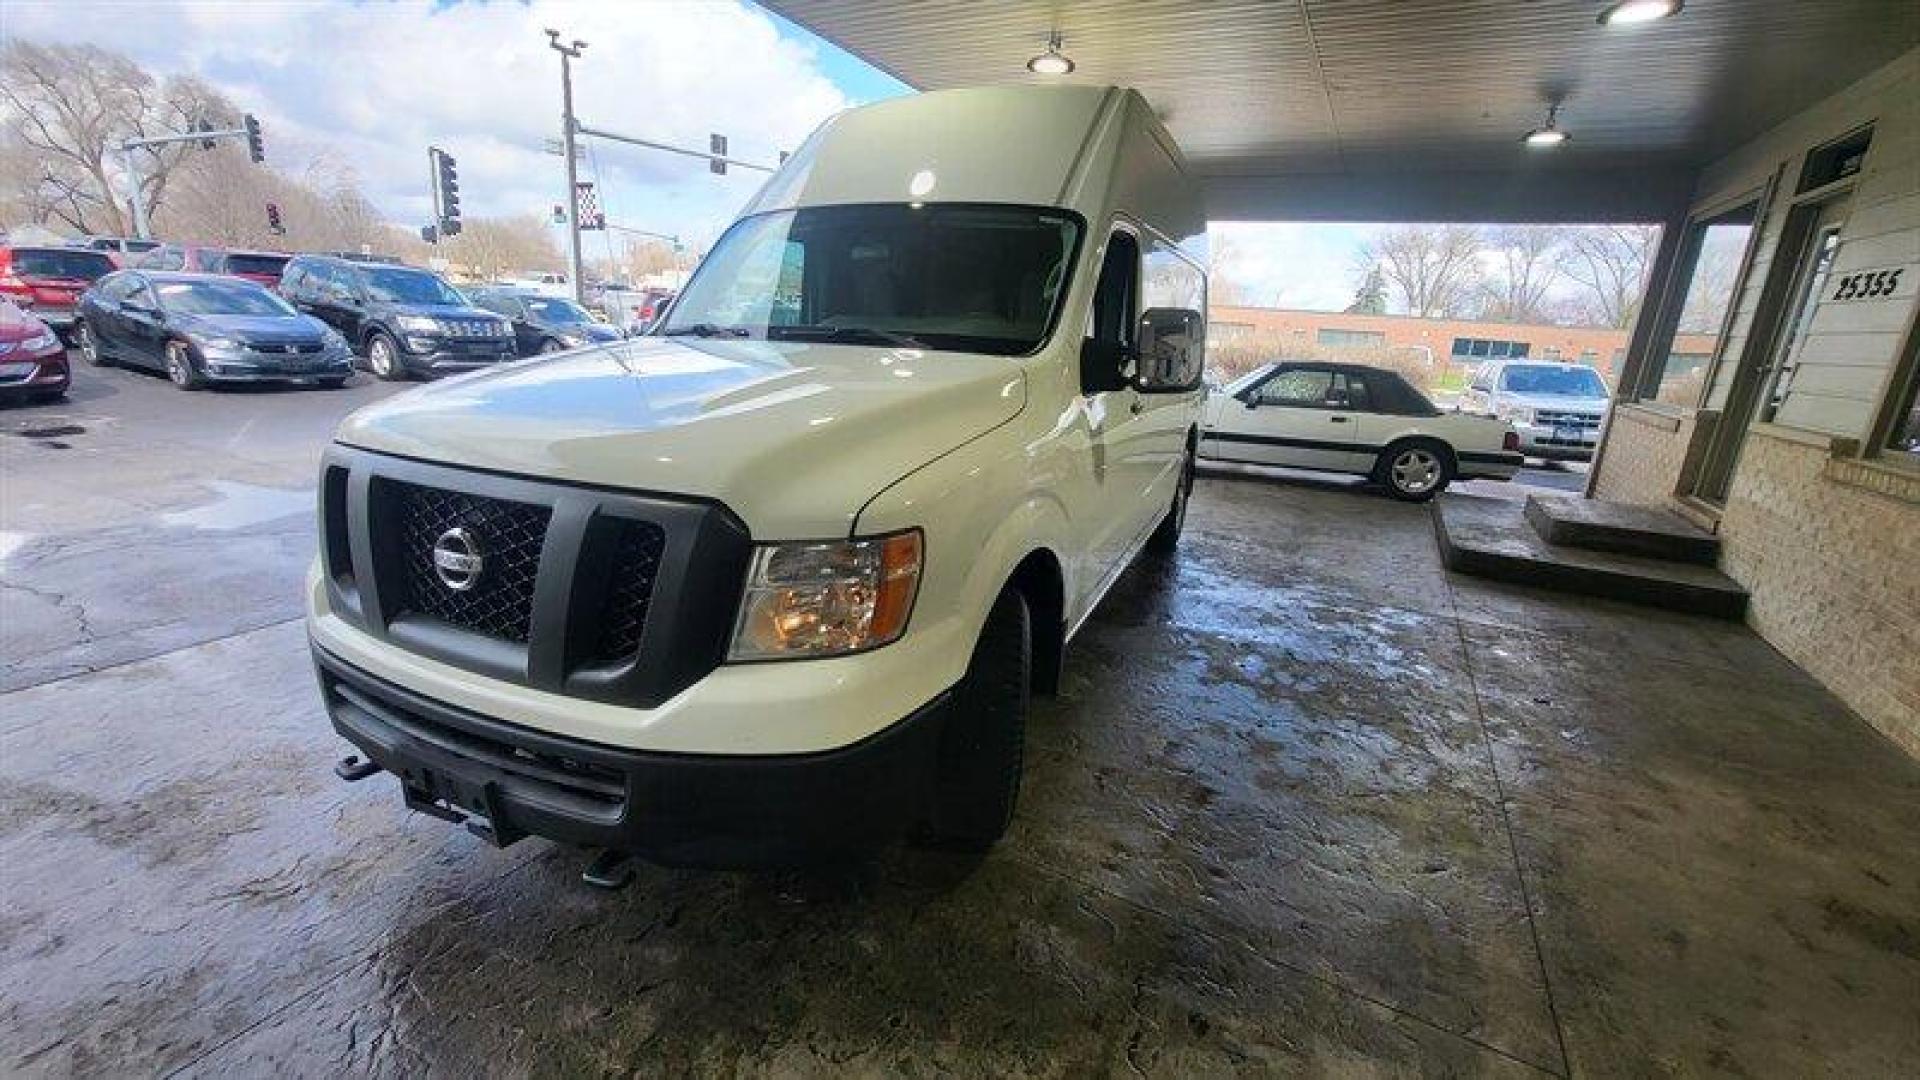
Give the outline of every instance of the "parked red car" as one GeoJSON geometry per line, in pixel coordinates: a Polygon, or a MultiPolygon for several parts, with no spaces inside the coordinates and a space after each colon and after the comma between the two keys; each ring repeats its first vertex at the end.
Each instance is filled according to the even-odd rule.
{"type": "Polygon", "coordinates": [[[214,273],[242,278],[271,289],[277,289],[283,270],[292,255],[281,253],[236,250],[205,246],[165,244],[145,253],[130,263],[131,267],[139,269],[214,273]]]}
{"type": "Polygon", "coordinates": [[[8,299],[0,299],[0,400],[53,400],[62,397],[70,387],[71,375],[67,355],[60,339],[45,323],[8,299]]]}
{"type": "Polygon", "coordinates": [[[75,322],[79,296],[97,279],[117,269],[106,253],[87,249],[56,247],[0,246],[0,297],[10,300],[41,320],[63,337],[71,332],[75,322]]]}

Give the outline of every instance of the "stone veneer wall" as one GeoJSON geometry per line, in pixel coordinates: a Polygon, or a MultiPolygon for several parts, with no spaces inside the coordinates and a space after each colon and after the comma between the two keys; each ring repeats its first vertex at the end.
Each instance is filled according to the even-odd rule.
{"type": "Polygon", "coordinates": [[[1620,502],[1666,507],[1671,504],[1694,431],[1695,418],[1691,411],[1677,417],[1625,405],[1618,405],[1612,413],[1603,461],[1597,464],[1598,474],[1592,496],[1620,502]]]}
{"type": "Polygon", "coordinates": [[[1753,593],[1747,620],[1766,639],[1909,753],[1920,757],[1920,476],[1885,465],[1832,456],[1824,440],[1772,432],[1761,426],[1748,436],[1721,524],[1723,543],[1722,569],[1753,593]]]}

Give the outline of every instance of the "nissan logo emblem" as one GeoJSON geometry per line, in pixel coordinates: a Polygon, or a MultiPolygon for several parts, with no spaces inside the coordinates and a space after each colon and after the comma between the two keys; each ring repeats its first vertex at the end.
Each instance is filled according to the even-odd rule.
{"type": "Polygon", "coordinates": [[[479,545],[472,535],[462,528],[455,527],[445,531],[435,541],[431,554],[434,571],[441,583],[451,591],[460,592],[471,589],[480,579],[484,566],[484,558],[479,545]]]}

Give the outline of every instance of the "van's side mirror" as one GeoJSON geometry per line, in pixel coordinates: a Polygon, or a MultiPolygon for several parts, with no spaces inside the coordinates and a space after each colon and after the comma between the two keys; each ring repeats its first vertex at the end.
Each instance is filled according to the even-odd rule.
{"type": "Polygon", "coordinates": [[[1134,384],[1142,393],[1177,393],[1196,389],[1203,376],[1203,321],[1199,312],[1187,309],[1171,308],[1151,308],[1140,316],[1137,336],[1139,361],[1134,384]]]}
{"type": "Polygon", "coordinates": [[[1131,383],[1125,368],[1126,363],[1133,355],[1133,351],[1119,343],[1096,338],[1084,338],[1080,350],[1080,379],[1082,393],[1090,394],[1128,389],[1131,383]]]}

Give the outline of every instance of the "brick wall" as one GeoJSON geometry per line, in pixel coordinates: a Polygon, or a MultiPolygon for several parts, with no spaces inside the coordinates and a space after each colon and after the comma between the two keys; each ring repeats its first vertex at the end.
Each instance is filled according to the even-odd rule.
{"type": "Polygon", "coordinates": [[[1747,440],[1722,522],[1723,569],[1752,592],[1749,621],[1757,631],[1906,751],[1920,757],[1920,574],[1920,478],[1855,460],[1834,459],[1824,447],[1757,428],[1747,440]]]}
{"type": "Polygon", "coordinates": [[[1679,416],[1666,416],[1627,406],[1617,406],[1610,419],[1604,459],[1595,482],[1594,497],[1629,503],[1665,507],[1671,503],[1694,431],[1697,415],[1690,410],[1679,416]]]}

